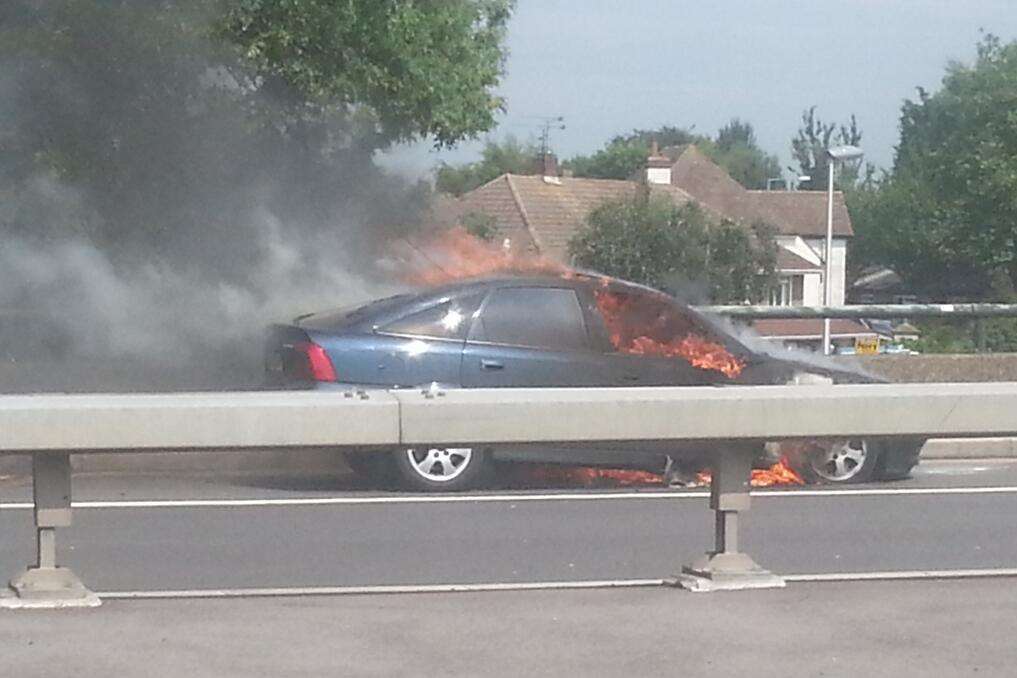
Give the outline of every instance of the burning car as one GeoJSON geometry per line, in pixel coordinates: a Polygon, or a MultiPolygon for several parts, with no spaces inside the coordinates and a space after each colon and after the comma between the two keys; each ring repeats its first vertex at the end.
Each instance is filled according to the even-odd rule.
{"type": "MultiPolygon", "coordinates": [[[[272,385],[323,389],[382,388],[609,387],[814,383],[861,383],[877,381],[860,373],[754,350],[723,323],[653,289],[601,276],[570,272],[563,275],[496,276],[454,282],[420,292],[381,299],[359,307],[302,316],[290,324],[272,326],[267,351],[267,371],[272,385]]],[[[680,449],[547,448],[425,447],[346,454],[352,468],[380,480],[397,478],[412,489],[429,491],[462,490],[483,482],[498,461],[531,461],[663,472],[679,460],[686,465],[696,462],[696,450],[680,449]]],[[[773,463],[782,453],[790,455],[792,466],[808,479],[834,483],[849,483],[906,477],[917,462],[922,441],[859,439],[779,446],[771,443],[760,450],[760,463],[773,463]]]]}

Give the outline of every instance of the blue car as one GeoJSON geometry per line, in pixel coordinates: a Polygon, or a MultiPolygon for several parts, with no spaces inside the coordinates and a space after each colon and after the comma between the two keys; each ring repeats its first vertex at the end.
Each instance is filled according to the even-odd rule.
{"type": "MultiPolygon", "coordinates": [[[[366,388],[459,388],[701,385],[815,383],[864,383],[878,380],[851,371],[779,357],[750,348],[722,323],[654,289],[595,275],[577,274],[566,277],[499,277],[467,280],[417,293],[396,295],[358,307],[301,316],[289,324],[271,326],[266,354],[266,373],[272,387],[335,389],[366,388]]],[[[660,472],[697,465],[697,449],[645,444],[638,449],[592,445],[581,449],[525,446],[441,448],[425,446],[379,452],[346,453],[351,468],[378,481],[396,481],[420,491],[452,491],[476,487],[487,480],[498,462],[541,462],[638,469],[660,472]]],[[[861,439],[811,443],[793,463],[808,480],[837,483],[906,477],[917,462],[922,441],[861,439]]],[[[779,452],[772,443],[760,448],[759,464],[772,464],[779,452]]]]}

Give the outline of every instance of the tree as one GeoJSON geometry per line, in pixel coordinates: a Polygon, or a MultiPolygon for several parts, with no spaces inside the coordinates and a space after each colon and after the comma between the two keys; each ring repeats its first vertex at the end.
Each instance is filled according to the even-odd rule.
{"type": "Polygon", "coordinates": [[[1012,299],[1017,285],[1017,118],[1017,41],[1005,45],[989,34],[979,44],[974,64],[952,63],[948,68],[940,90],[933,95],[919,88],[917,100],[904,102],[901,115],[901,137],[891,174],[873,192],[857,202],[853,214],[858,240],[870,258],[894,267],[906,279],[916,286],[941,289],[944,281],[967,289],[949,291],[983,298],[1012,299]]]}
{"type": "Polygon", "coordinates": [[[751,230],[727,220],[713,221],[694,203],[677,206],[666,196],[651,196],[642,191],[633,197],[605,201],[588,215],[585,227],[570,241],[570,251],[577,265],[686,296],[701,291],[707,300],[718,303],[739,303],[746,300],[761,301],[767,296],[775,281],[776,246],[771,233],[762,224],[751,230]]]}
{"type": "Polygon", "coordinates": [[[654,130],[635,130],[625,135],[616,135],[600,150],[589,156],[576,156],[566,162],[565,166],[573,171],[575,176],[592,178],[625,180],[630,179],[645,166],[651,145],[655,141],[660,149],[704,141],[704,137],[694,134],[691,129],[666,125],[654,130]]]}
{"type": "Polygon", "coordinates": [[[730,122],[720,129],[713,143],[706,144],[702,149],[715,162],[726,170],[733,179],[748,189],[767,189],[767,180],[782,177],[779,160],[775,155],[766,153],[758,146],[752,124],[734,117],[730,122]]]}
{"type": "Polygon", "coordinates": [[[564,167],[571,170],[577,177],[624,180],[629,179],[645,165],[648,156],[649,146],[641,144],[615,143],[610,143],[602,149],[589,156],[576,156],[565,162],[564,167]]]}
{"type": "Polygon", "coordinates": [[[765,189],[767,179],[781,176],[778,158],[759,149],[751,124],[735,118],[719,130],[715,139],[694,133],[692,128],[665,126],[652,130],[636,130],[626,135],[619,135],[610,140],[604,148],[590,156],[576,156],[567,163],[576,176],[609,179],[629,179],[645,166],[651,145],[655,141],[660,149],[694,144],[742,185],[750,189],[765,189]]]}
{"type": "Polygon", "coordinates": [[[459,196],[484,184],[503,174],[534,174],[540,150],[537,146],[531,143],[522,144],[514,136],[508,136],[503,143],[488,141],[481,153],[482,159],[478,162],[455,166],[443,163],[436,169],[436,189],[441,192],[459,196]]]}
{"type": "MultiPolygon", "coordinates": [[[[848,124],[838,124],[830,122],[824,122],[816,116],[816,105],[804,111],[802,115],[802,124],[791,143],[792,155],[797,163],[799,175],[811,177],[798,185],[803,190],[827,190],[829,161],[825,149],[839,145],[859,145],[863,135],[858,127],[856,117],[852,114],[848,124]]],[[[853,186],[858,178],[862,160],[844,162],[840,166],[839,185],[845,187],[853,186]]]]}
{"type": "Polygon", "coordinates": [[[503,72],[504,55],[502,44],[513,5],[513,0],[444,0],[440,3],[399,0],[347,0],[341,3],[322,0],[232,0],[221,24],[221,34],[241,48],[244,59],[254,65],[262,78],[280,79],[311,101],[333,102],[348,110],[369,113],[385,136],[401,140],[425,136],[433,136],[436,146],[446,147],[491,128],[504,103],[493,91],[503,72]]]}

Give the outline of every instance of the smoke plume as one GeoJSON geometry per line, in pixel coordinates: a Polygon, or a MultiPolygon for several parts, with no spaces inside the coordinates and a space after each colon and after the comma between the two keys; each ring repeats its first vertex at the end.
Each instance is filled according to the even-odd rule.
{"type": "Polygon", "coordinates": [[[373,153],[388,142],[353,112],[307,103],[281,83],[254,77],[212,34],[214,16],[205,3],[188,0],[166,3],[13,0],[0,14],[0,391],[46,388],[165,388],[254,385],[259,379],[263,329],[269,322],[286,320],[299,313],[348,304],[390,291],[392,285],[375,264],[381,241],[415,225],[427,200],[424,188],[384,174],[373,162],[373,153]]]}

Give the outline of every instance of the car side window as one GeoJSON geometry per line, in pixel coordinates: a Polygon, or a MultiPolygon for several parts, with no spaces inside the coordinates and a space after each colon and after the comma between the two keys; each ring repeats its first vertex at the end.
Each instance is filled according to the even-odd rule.
{"type": "Polygon", "coordinates": [[[379,329],[384,333],[459,340],[465,340],[472,318],[485,295],[481,293],[442,302],[394,321],[379,329]]]}
{"type": "Polygon", "coordinates": [[[502,288],[494,291],[474,324],[469,337],[471,341],[479,341],[556,350],[580,350],[588,347],[587,334],[581,306],[574,290],[563,288],[502,288]]]}
{"type": "Polygon", "coordinates": [[[611,343],[615,349],[624,352],[631,352],[631,348],[648,339],[657,342],[666,343],[693,333],[702,336],[713,338],[690,314],[675,306],[653,296],[598,290],[596,294],[597,307],[610,337],[611,343]]]}

